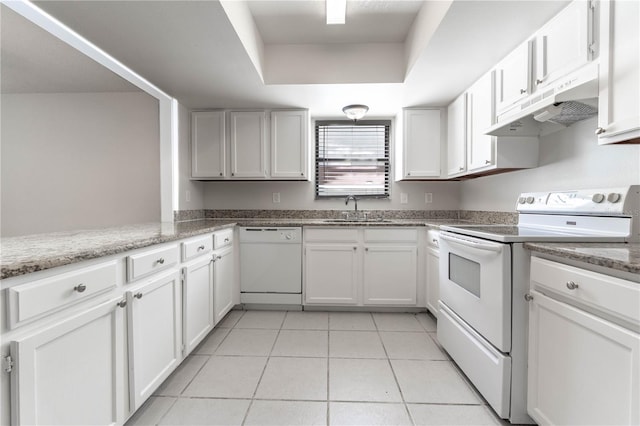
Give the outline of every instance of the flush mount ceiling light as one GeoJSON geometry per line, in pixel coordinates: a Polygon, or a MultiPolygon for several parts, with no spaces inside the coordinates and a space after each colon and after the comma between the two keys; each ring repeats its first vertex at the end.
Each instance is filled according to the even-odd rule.
{"type": "Polygon", "coordinates": [[[345,106],[342,110],[349,119],[356,120],[363,118],[368,111],[369,107],[365,105],[355,104],[351,105],[345,106]]]}
{"type": "Polygon", "coordinates": [[[326,0],[326,25],[341,24],[345,24],[346,18],[346,0],[326,0]]]}

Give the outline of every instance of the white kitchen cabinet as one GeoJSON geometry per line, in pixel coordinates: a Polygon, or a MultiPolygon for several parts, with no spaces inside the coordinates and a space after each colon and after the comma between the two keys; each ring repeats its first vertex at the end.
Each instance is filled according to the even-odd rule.
{"type": "Polygon", "coordinates": [[[33,334],[15,339],[11,344],[11,355],[16,363],[12,375],[12,423],[17,425],[122,424],[125,418],[126,393],[125,382],[125,359],[124,310],[117,305],[120,299],[112,299],[43,328],[33,334]]]}
{"type": "Polygon", "coordinates": [[[496,69],[496,108],[499,113],[508,109],[516,103],[527,96],[531,93],[531,68],[533,44],[533,40],[528,40],[518,47],[497,64],[496,69]]]}
{"type": "Polygon", "coordinates": [[[492,71],[482,77],[467,90],[467,148],[466,168],[469,173],[495,165],[495,137],[483,133],[495,122],[494,79],[495,73],[492,71]]]}
{"type": "Polygon", "coordinates": [[[231,111],[229,115],[230,129],[231,177],[238,178],[264,179],[267,177],[266,144],[265,115],[265,111],[231,111]]]}
{"type": "Polygon", "coordinates": [[[403,109],[403,149],[402,178],[406,180],[414,179],[439,178],[441,174],[441,111],[437,109],[403,109]]]}
{"type": "MultiPolygon", "coordinates": [[[[184,356],[187,356],[204,338],[214,328],[214,296],[213,283],[214,278],[212,257],[210,256],[202,256],[198,259],[184,265],[182,271],[183,330],[184,352],[184,356]]],[[[209,240],[212,240],[209,235],[209,240]]]]}
{"type": "Polygon", "coordinates": [[[447,113],[447,176],[452,177],[466,173],[467,126],[467,94],[463,93],[448,106],[447,113]]]}
{"type": "Polygon", "coordinates": [[[540,29],[536,32],[535,43],[535,72],[533,78],[533,82],[536,90],[543,88],[552,82],[562,77],[588,63],[591,58],[592,29],[590,25],[590,5],[594,2],[586,1],[573,1],[540,29]]]}
{"type": "Polygon", "coordinates": [[[640,67],[640,27],[638,21],[640,14],[640,3],[636,1],[611,0],[601,2],[600,29],[600,59],[599,82],[598,127],[597,131],[599,144],[607,144],[619,142],[629,142],[640,143],[640,67]]]}
{"type": "Polygon", "coordinates": [[[213,302],[214,319],[216,324],[221,321],[224,317],[234,306],[237,299],[234,294],[236,290],[235,281],[235,275],[234,254],[232,245],[219,250],[214,253],[213,302]]]}
{"type": "Polygon", "coordinates": [[[304,300],[306,304],[349,305],[357,305],[359,300],[358,287],[358,278],[359,264],[358,247],[354,244],[308,244],[305,248],[304,264],[305,290],[304,300]]]}
{"type": "Polygon", "coordinates": [[[309,139],[308,128],[309,118],[307,110],[294,110],[290,111],[271,111],[271,137],[270,141],[271,153],[271,164],[270,177],[273,179],[282,179],[299,180],[308,178],[308,167],[309,163],[308,150],[309,139]]]}
{"type": "Polygon", "coordinates": [[[137,410],[141,405],[171,373],[182,360],[181,349],[181,318],[180,275],[177,269],[173,269],[166,272],[158,274],[144,283],[126,292],[128,311],[129,373],[131,410],[137,410]]]}
{"type": "Polygon", "coordinates": [[[226,159],[227,155],[227,145],[225,132],[226,126],[226,117],[224,111],[198,111],[191,114],[191,154],[192,178],[220,178],[227,177],[227,163],[226,159]]]}
{"type": "Polygon", "coordinates": [[[432,230],[428,232],[426,256],[426,304],[429,311],[437,318],[439,311],[439,252],[438,241],[439,231],[432,230]]]}
{"type": "Polygon", "coordinates": [[[381,246],[369,245],[364,247],[363,278],[363,305],[415,305],[417,294],[417,246],[393,246],[387,245],[381,246]]]}

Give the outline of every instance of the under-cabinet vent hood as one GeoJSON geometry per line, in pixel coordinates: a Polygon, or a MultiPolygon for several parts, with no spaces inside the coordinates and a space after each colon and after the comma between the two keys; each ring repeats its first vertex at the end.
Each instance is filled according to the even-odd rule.
{"type": "Polygon", "coordinates": [[[497,123],[487,130],[485,134],[497,136],[539,136],[543,130],[558,130],[579,121],[593,117],[597,115],[598,80],[598,63],[592,63],[558,80],[554,83],[538,91],[510,109],[497,115],[497,123]]]}

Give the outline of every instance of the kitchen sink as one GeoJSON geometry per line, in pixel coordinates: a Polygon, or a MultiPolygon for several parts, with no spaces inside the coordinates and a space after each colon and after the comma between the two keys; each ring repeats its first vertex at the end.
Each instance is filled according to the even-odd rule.
{"type": "Polygon", "coordinates": [[[391,222],[391,219],[381,219],[383,218],[377,219],[346,219],[342,218],[342,219],[338,218],[340,219],[326,219],[322,221],[325,223],[355,223],[353,224],[360,223],[384,223],[391,222]]]}

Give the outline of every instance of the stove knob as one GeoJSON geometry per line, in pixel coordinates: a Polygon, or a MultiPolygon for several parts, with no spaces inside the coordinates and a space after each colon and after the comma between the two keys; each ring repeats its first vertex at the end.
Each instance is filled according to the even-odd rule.
{"type": "Polygon", "coordinates": [[[520,204],[525,204],[526,200],[526,198],[524,197],[519,197],[518,202],[520,204]]]}
{"type": "Polygon", "coordinates": [[[526,199],[526,203],[531,204],[533,204],[535,200],[536,199],[532,196],[528,196],[526,199]]]}
{"type": "Polygon", "coordinates": [[[607,200],[612,203],[616,203],[620,201],[621,197],[621,194],[617,193],[609,193],[607,197],[607,200]]]}
{"type": "Polygon", "coordinates": [[[592,196],[592,201],[596,203],[600,203],[604,201],[605,197],[604,194],[598,193],[597,193],[592,196]]]}

